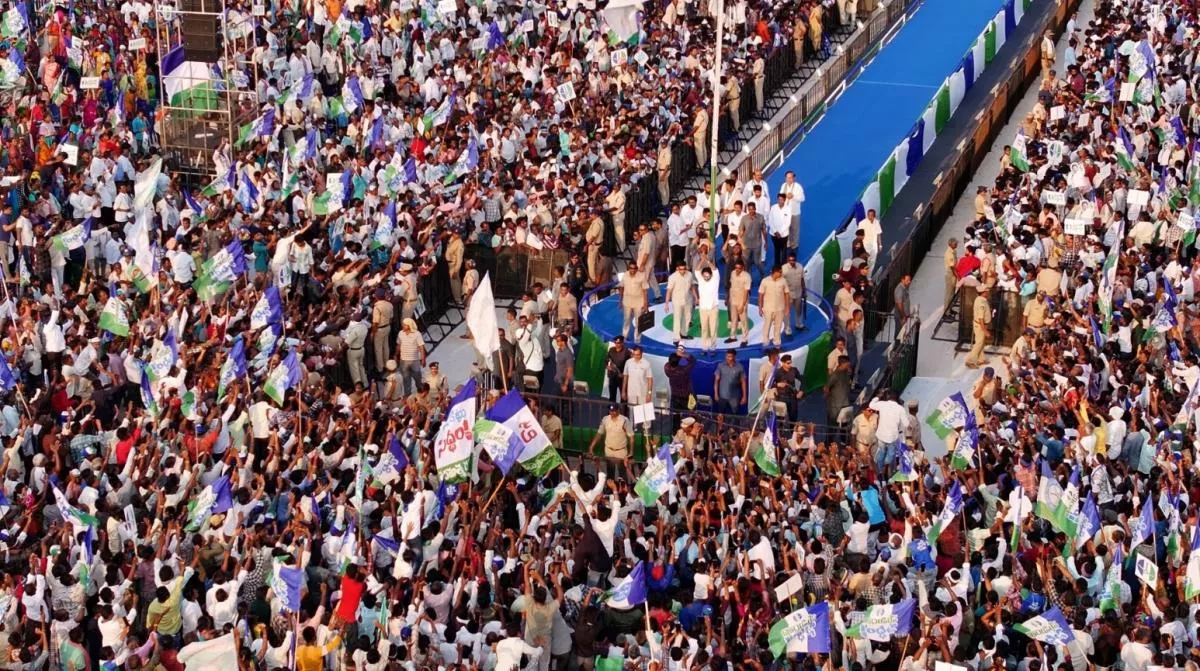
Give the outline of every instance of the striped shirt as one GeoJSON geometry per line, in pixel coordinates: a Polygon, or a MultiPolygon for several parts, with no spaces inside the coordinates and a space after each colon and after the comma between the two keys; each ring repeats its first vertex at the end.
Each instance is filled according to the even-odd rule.
{"type": "Polygon", "coordinates": [[[399,357],[401,361],[409,362],[420,361],[422,352],[424,348],[424,342],[423,337],[419,332],[415,331],[407,332],[402,331],[399,335],[397,342],[399,349],[399,357]]]}

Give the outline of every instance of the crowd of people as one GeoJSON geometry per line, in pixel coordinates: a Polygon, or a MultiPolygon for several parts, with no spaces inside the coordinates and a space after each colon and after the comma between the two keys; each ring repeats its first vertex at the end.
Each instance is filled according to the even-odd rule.
{"type": "MultiPolygon", "coordinates": [[[[4,11],[0,271],[4,276],[0,349],[0,548],[0,667],[11,669],[498,669],[933,668],[936,661],[975,671],[1196,668],[1200,558],[1191,420],[1200,406],[1194,212],[1199,205],[1196,17],[1190,3],[1096,0],[1094,20],[1069,23],[1065,62],[1048,40],[1039,102],[1012,145],[996,183],[979,190],[977,223],[946,251],[947,301],[969,284],[979,381],[922,417],[887,390],[854,415],[847,441],[827,442],[766,412],[750,428],[681,417],[675,434],[650,443],[645,464],[630,461],[636,435],[620,405],[604,421],[599,455],[563,460],[563,422],[553,406],[513,391],[515,365],[478,380],[447,379],[420,334],[424,283],[446,271],[455,300],[467,305],[483,281],[465,250],[468,243],[568,249],[571,260],[492,332],[471,333],[514,363],[552,364],[564,393],[570,385],[575,312],[584,287],[607,282],[625,231],[622,194],[634,181],[657,180],[665,215],[631,235],[633,263],[689,272],[709,265],[760,273],[780,265],[768,336],[803,327],[803,274],[790,271],[803,188],[769,194],[762,180],[720,185],[722,250],[706,241],[704,202],[669,203],[670,146],[690,141],[701,166],[708,144],[703,75],[712,47],[710,7],[684,0],[648,5],[624,35],[590,6],[304,2],[231,7],[227,20],[252,26],[261,107],[245,130],[211,157],[218,179],[197,189],[182,184],[157,156],[164,113],[155,21],[172,21],[143,2],[74,2],[37,8],[16,2],[4,11]],[[999,302],[1020,304],[1023,332],[1004,359],[983,359],[999,302]],[[946,441],[945,451],[921,443],[922,421],[946,441]]],[[[762,60],[774,48],[816,56],[826,32],[875,8],[862,0],[730,3],[727,96],[761,95],[762,60]]],[[[865,276],[878,250],[878,223],[868,218],[834,300],[839,344],[830,357],[831,418],[846,411],[865,276]]],[[[729,368],[729,405],[745,403],[746,379],[729,368]]],[[[793,373],[785,361],[760,386],[793,373]]],[[[665,283],[672,300],[693,288],[665,283]]],[[[910,277],[895,296],[903,313],[910,277]]]]}

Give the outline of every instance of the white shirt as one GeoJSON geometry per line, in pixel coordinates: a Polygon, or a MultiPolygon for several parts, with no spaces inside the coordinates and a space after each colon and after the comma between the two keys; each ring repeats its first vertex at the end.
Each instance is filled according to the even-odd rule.
{"type": "Polygon", "coordinates": [[[704,279],[702,274],[697,275],[696,279],[698,294],[698,306],[701,310],[718,308],[719,298],[720,279],[719,272],[714,269],[709,280],[704,279]]]}
{"type": "Polygon", "coordinates": [[[894,401],[887,401],[876,399],[868,406],[879,414],[879,418],[876,436],[880,443],[893,443],[902,439],[910,421],[910,415],[904,407],[894,401]]]}
{"type": "Polygon", "coordinates": [[[682,216],[678,214],[672,214],[668,219],[668,234],[670,246],[687,246],[690,240],[692,231],[690,223],[686,222],[682,216]]]}
{"type": "Polygon", "coordinates": [[[789,235],[792,215],[790,207],[786,205],[782,206],[775,204],[770,207],[767,217],[767,225],[768,233],[773,236],[785,236],[789,235]]]}
{"type": "Polygon", "coordinates": [[[276,411],[272,407],[267,401],[259,401],[251,406],[249,410],[252,429],[253,437],[257,439],[265,439],[270,437],[270,422],[276,411]]]}
{"type": "Polygon", "coordinates": [[[64,333],[60,323],[59,325],[60,313],[57,309],[51,312],[50,318],[42,327],[42,334],[45,345],[45,351],[49,353],[61,353],[66,349],[64,333]]]}
{"type": "Polygon", "coordinates": [[[864,246],[869,250],[878,250],[880,240],[882,233],[881,225],[878,219],[872,219],[869,217],[858,223],[857,229],[865,232],[864,239],[864,246]]]}
{"type": "Polygon", "coordinates": [[[518,637],[507,637],[496,644],[496,658],[495,671],[518,671],[521,667],[521,657],[527,654],[530,658],[530,665],[534,666],[544,650],[540,647],[535,647],[528,644],[518,637]]]}
{"type": "Polygon", "coordinates": [[[792,210],[792,216],[799,216],[801,206],[805,199],[805,195],[803,187],[796,181],[790,184],[786,183],[781,186],[780,192],[787,196],[787,201],[792,210]]]}
{"type": "Polygon", "coordinates": [[[173,278],[176,283],[187,284],[191,282],[194,278],[195,264],[190,254],[177,250],[171,250],[167,255],[171,263],[173,274],[173,278]]]}

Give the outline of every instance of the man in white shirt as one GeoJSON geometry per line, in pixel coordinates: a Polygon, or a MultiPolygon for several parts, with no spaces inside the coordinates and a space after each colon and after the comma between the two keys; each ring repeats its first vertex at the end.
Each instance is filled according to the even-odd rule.
{"type": "Polygon", "coordinates": [[[859,222],[856,229],[864,232],[864,247],[869,255],[868,262],[868,268],[873,268],[877,258],[880,243],[882,235],[882,228],[874,209],[869,209],[866,214],[866,218],[859,222]]]}
{"type": "Polygon", "coordinates": [[[166,253],[167,259],[170,263],[173,280],[178,284],[186,286],[191,284],[193,280],[196,267],[192,256],[186,252],[178,249],[174,249],[166,253]]]}
{"type": "Polygon", "coordinates": [[[791,208],[787,203],[787,195],[781,192],[778,196],[776,204],[772,205],[767,212],[767,231],[772,241],[774,261],[772,267],[783,265],[789,249],[788,238],[790,234],[792,217],[791,208]]]}
{"type": "Polygon", "coordinates": [[[719,298],[720,279],[718,273],[712,268],[707,266],[701,269],[697,285],[697,301],[699,309],[701,328],[701,346],[706,352],[713,353],[718,332],[719,298]]]}
{"type": "Polygon", "coordinates": [[[520,636],[521,620],[514,620],[508,624],[507,629],[508,636],[494,645],[496,657],[495,671],[519,671],[522,667],[521,660],[523,656],[528,656],[530,660],[530,666],[534,666],[544,651],[542,647],[529,646],[520,636]]]}
{"type": "Polygon", "coordinates": [[[786,201],[791,210],[792,218],[789,236],[789,247],[794,248],[798,245],[799,239],[801,206],[805,199],[804,189],[796,180],[794,172],[788,171],[785,176],[785,182],[780,189],[780,193],[786,196],[786,201]]]}
{"type": "Polygon", "coordinates": [[[868,406],[878,414],[878,425],[876,431],[876,436],[878,447],[875,455],[877,472],[890,474],[891,465],[896,455],[899,443],[904,439],[905,433],[911,421],[911,416],[903,405],[899,403],[895,392],[888,392],[883,396],[872,401],[868,406]]]}
{"type": "Polygon", "coordinates": [[[677,203],[671,206],[671,213],[667,220],[668,232],[668,241],[670,249],[670,260],[672,267],[676,267],[679,263],[686,261],[686,251],[694,230],[691,222],[686,221],[681,214],[680,207],[677,203]]]}

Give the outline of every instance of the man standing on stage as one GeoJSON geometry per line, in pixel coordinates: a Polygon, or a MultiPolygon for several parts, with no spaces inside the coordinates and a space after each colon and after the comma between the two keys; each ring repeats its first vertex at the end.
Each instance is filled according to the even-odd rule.
{"type": "Polygon", "coordinates": [[[804,267],[798,264],[795,252],[789,252],[788,261],[783,267],[782,275],[787,284],[790,296],[788,314],[784,324],[784,334],[789,335],[798,330],[802,331],[806,328],[805,324],[807,307],[804,267]]]}
{"type": "Polygon", "coordinates": [[[676,271],[669,276],[665,302],[672,308],[674,341],[677,346],[681,340],[691,339],[689,333],[691,325],[693,307],[695,303],[696,293],[694,278],[684,262],[679,262],[676,266],[676,271]]]}
{"type": "Polygon", "coordinates": [[[739,260],[734,265],[734,269],[730,276],[727,303],[729,315],[728,321],[729,337],[725,340],[726,344],[734,343],[739,330],[741,334],[741,344],[744,346],[748,344],[748,332],[747,309],[752,280],[750,274],[745,270],[743,261],[739,260]]]}
{"type": "Polygon", "coordinates": [[[790,303],[790,295],[786,281],[782,277],[782,267],[776,266],[769,277],[763,279],[759,286],[759,307],[763,317],[763,331],[762,335],[764,345],[770,343],[776,346],[781,346],[781,338],[780,333],[786,312],[790,303]]]}
{"type": "Polygon", "coordinates": [[[791,224],[788,241],[789,250],[798,247],[799,241],[801,206],[805,199],[804,188],[796,181],[795,172],[788,171],[785,176],[785,183],[781,186],[780,194],[786,196],[786,201],[791,210],[791,224]]]}

